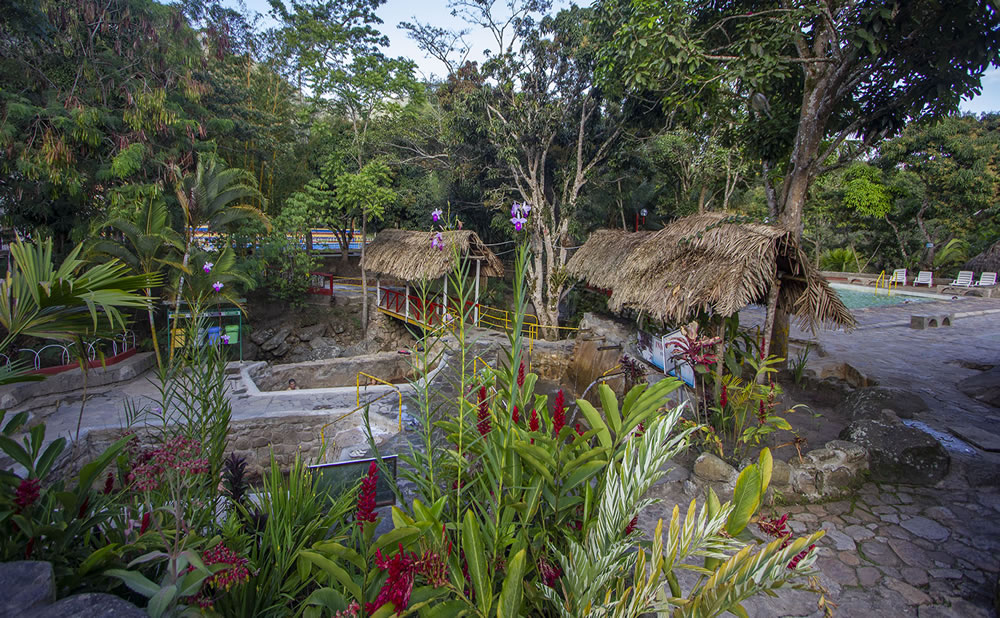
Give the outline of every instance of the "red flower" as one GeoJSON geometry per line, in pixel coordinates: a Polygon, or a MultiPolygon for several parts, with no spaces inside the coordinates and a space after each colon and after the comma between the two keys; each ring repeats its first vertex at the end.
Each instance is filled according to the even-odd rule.
{"type": "Polygon", "coordinates": [[[760,424],[764,424],[767,417],[763,400],[760,399],[758,409],[758,420],[760,424]]]}
{"type": "Polygon", "coordinates": [[[758,523],[758,527],[763,533],[776,539],[785,538],[781,548],[787,547],[790,542],[791,531],[787,527],[788,514],[784,514],[779,519],[772,519],[761,517],[758,523]]]}
{"type": "MultiPolygon", "coordinates": [[[[205,566],[229,565],[204,580],[197,595],[187,598],[192,602],[204,609],[210,608],[214,605],[215,593],[229,590],[235,585],[241,584],[249,579],[250,573],[247,567],[248,559],[231,550],[223,544],[219,543],[205,552],[202,557],[205,566]]],[[[187,572],[193,571],[194,567],[189,566],[187,572]]]]}
{"type": "Polygon", "coordinates": [[[644,424],[640,422],[637,426],[633,433],[631,437],[636,437],[636,438],[640,437],[645,433],[645,429],[644,424]]]}
{"type": "Polygon", "coordinates": [[[522,387],[524,383],[525,375],[525,366],[523,360],[519,366],[517,378],[517,383],[518,387],[522,387]]]}
{"type": "Polygon", "coordinates": [[[720,406],[721,408],[725,409],[727,405],[728,401],[728,397],[727,388],[725,384],[723,384],[721,389],[720,406]]]}
{"type": "Polygon", "coordinates": [[[543,558],[538,562],[538,572],[544,584],[551,588],[555,588],[555,585],[562,573],[561,568],[557,565],[552,565],[543,558]]]}
{"type": "Polygon", "coordinates": [[[17,507],[15,512],[19,513],[36,502],[40,496],[40,479],[22,479],[15,491],[15,497],[14,502],[17,507]]]}
{"type": "Polygon", "coordinates": [[[519,422],[519,411],[518,406],[515,405],[513,408],[512,415],[512,420],[514,424],[518,424],[519,422]]]}
{"type": "Polygon", "coordinates": [[[114,484],[114,478],[112,472],[109,471],[107,475],[104,487],[103,492],[106,495],[110,494],[113,490],[114,484]]]}
{"type": "Polygon", "coordinates": [[[182,436],[176,436],[157,448],[139,455],[133,463],[132,471],[128,476],[128,482],[133,483],[136,491],[150,491],[158,489],[161,484],[161,478],[165,473],[174,472],[182,476],[204,474],[209,473],[209,461],[201,456],[201,446],[193,440],[182,436]]]}
{"type": "Polygon", "coordinates": [[[375,522],[377,518],[375,511],[375,497],[378,478],[378,469],[375,461],[371,461],[367,475],[362,481],[358,501],[358,505],[355,516],[356,521],[359,526],[363,526],[365,522],[375,522]]]}
{"type": "Polygon", "coordinates": [[[402,612],[408,605],[413,586],[414,574],[414,566],[416,562],[416,555],[412,553],[407,556],[400,542],[399,547],[399,553],[387,560],[381,555],[381,550],[377,550],[375,563],[380,569],[388,571],[388,575],[374,602],[366,605],[365,610],[369,615],[386,603],[392,603],[397,613],[402,612]]]}
{"type": "MultiPolygon", "coordinates": [[[[539,430],[540,425],[538,415],[536,409],[532,409],[530,414],[528,426],[530,431],[535,432],[539,430]]],[[[531,440],[532,445],[534,442],[534,437],[531,440]]]]}
{"type": "Polygon", "coordinates": [[[637,525],[638,519],[637,514],[627,525],[624,531],[626,536],[630,535],[635,529],[637,525]]]}
{"type": "Polygon", "coordinates": [[[141,521],[139,534],[141,535],[145,533],[149,527],[151,520],[151,515],[149,511],[143,514],[141,521]]]}
{"type": "Polygon", "coordinates": [[[491,429],[489,404],[486,399],[486,387],[484,386],[479,389],[478,418],[477,429],[481,435],[485,436],[491,429]]]}
{"type": "Polygon", "coordinates": [[[574,424],[574,428],[576,432],[579,436],[583,436],[585,432],[579,422],[578,422],[574,424]]]}
{"type": "Polygon", "coordinates": [[[561,389],[556,394],[554,411],[553,416],[553,429],[556,436],[558,436],[561,430],[565,425],[564,393],[561,389]]]}
{"type": "Polygon", "coordinates": [[[804,550],[792,558],[787,566],[788,569],[794,569],[798,567],[799,562],[803,559],[815,548],[815,544],[811,544],[806,550],[804,550]]]}

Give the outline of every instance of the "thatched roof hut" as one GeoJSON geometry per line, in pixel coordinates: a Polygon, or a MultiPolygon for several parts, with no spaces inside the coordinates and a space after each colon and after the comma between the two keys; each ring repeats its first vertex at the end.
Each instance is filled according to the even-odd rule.
{"type": "Polygon", "coordinates": [[[765,304],[776,275],[781,279],[776,305],[810,327],[825,323],[848,327],[855,325],[851,313],[798,246],[787,230],[720,213],[710,213],[683,218],[654,233],[639,234],[605,231],[594,233],[566,265],[569,273],[596,287],[612,290],[609,307],[616,311],[626,308],[640,310],[655,318],[674,323],[684,322],[701,310],[724,316],[732,315],[750,303],[765,304]]]}
{"type": "Polygon", "coordinates": [[[990,247],[967,262],[964,267],[964,270],[970,270],[976,272],[1000,272],[1000,241],[998,241],[990,247]]]}
{"type": "Polygon", "coordinates": [[[466,259],[480,260],[480,273],[492,277],[501,277],[504,271],[502,262],[483,242],[475,232],[466,230],[443,231],[444,250],[435,249],[431,245],[434,233],[425,231],[395,230],[380,231],[375,239],[367,245],[361,267],[369,272],[403,281],[435,280],[442,277],[451,271],[454,265],[450,247],[457,245],[460,255],[466,259]]]}

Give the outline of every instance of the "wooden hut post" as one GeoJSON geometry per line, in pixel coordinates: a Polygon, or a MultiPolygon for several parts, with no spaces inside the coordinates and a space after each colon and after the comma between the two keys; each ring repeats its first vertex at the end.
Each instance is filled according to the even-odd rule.
{"type": "Polygon", "coordinates": [[[480,279],[480,274],[481,260],[477,259],[476,262],[476,270],[474,292],[474,324],[478,326],[479,320],[479,301],[480,279]]]}
{"type": "MultiPolygon", "coordinates": [[[[764,338],[761,353],[761,360],[768,358],[771,341],[769,338],[772,331],[775,319],[780,288],[780,278],[776,272],[773,278],[772,284],[768,294],[765,322],[763,333],[764,338]]],[[[765,374],[762,373],[757,379],[757,383],[762,383],[765,374]]]]}

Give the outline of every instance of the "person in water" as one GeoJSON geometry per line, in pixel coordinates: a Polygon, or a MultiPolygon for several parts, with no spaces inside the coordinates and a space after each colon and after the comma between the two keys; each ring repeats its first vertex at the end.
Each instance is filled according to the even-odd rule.
{"type": "Polygon", "coordinates": [[[298,388],[295,380],[293,379],[289,379],[288,382],[288,390],[297,390],[298,388]]]}

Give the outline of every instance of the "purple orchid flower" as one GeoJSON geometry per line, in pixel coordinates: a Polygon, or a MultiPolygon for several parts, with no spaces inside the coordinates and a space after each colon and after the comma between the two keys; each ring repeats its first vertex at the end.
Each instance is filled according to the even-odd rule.
{"type": "Polygon", "coordinates": [[[214,267],[214,263],[210,262],[206,262],[203,266],[203,269],[206,274],[210,273],[213,267],[214,267]]]}
{"type": "Polygon", "coordinates": [[[444,249],[443,235],[438,231],[434,236],[431,244],[432,248],[438,249],[440,251],[444,249]]]}
{"type": "Polygon", "coordinates": [[[212,286],[216,293],[220,292],[224,285],[221,281],[216,281],[212,286]]]}
{"type": "Polygon", "coordinates": [[[434,222],[438,222],[440,221],[443,214],[443,211],[439,208],[432,211],[431,215],[434,222]]]}
{"type": "Polygon", "coordinates": [[[230,339],[228,335],[223,335],[222,334],[221,339],[222,344],[227,345],[230,343],[230,339]]]}

